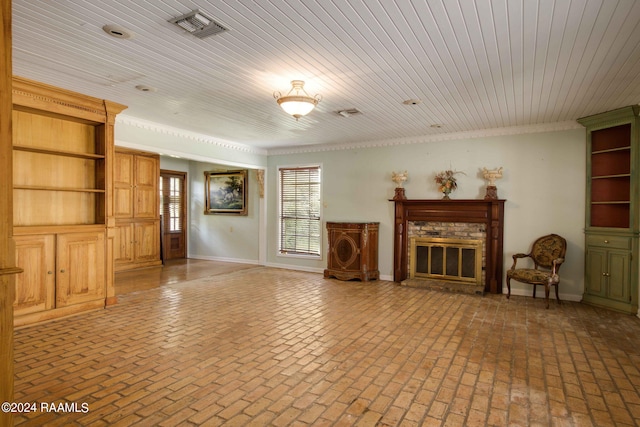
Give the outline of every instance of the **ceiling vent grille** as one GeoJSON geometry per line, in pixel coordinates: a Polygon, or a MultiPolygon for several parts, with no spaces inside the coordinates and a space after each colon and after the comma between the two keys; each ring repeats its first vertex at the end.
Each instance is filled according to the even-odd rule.
{"type": "Polygon", "coordinates": [[[194,11],[169,21],[185,30],[191,34],[201,39],[227,31],[229,30],[198,10],[194,10],[194,11]]]}
{"type": "Polygon", "coordinates": [[[344,117],[350,117],[354,115],[362,113],[360,111],[354,108],[351,109],[347,109],[338,111],[336,113],[344,117]]]}

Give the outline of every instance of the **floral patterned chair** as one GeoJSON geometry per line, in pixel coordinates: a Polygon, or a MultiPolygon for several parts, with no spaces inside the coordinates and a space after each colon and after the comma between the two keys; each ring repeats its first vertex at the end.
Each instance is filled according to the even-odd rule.
{"type": "Polygon", "coordinates": [[[510,280],[513,279],[520,282],[532,284],[534,286],[533,291],[533,298],[535,298],[537,285],[543,285],[545,289],[546,308],[549,309],[549,295],[551,286],[555,286],[555,295],[559,304],[558,287],[560,279],[558,273],[559,269],[565,258],[567,244],[565,239],[558,235],[554,234],[550,234],[539,238],[533,244],[532,249],[529,254],[518,253],[513,255],[513,264],[510,270],[507,271],[507,283],[508,291],[507,298],[510,298],[511,288],[510,280]],[[517,261],[521,258],[531,258],[534,264],[534,268],[516,268],[517,261]]]}

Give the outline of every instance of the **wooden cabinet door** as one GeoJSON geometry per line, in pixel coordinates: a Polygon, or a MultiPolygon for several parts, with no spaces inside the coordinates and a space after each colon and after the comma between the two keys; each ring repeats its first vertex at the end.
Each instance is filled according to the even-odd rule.
{"type": "Polygon", "coordinates": [[[144,221],[134,223],[134,258],[136,262],[155,261],[159,259],[159,240],[160,236],[159,225],[159,221],[144,221]]]}
{"type": "Polygon", "coordinates": [[[340,270],[347,272],[359,272],[361,265],[361,245],[360,230],[331,230],[329,238],[330,245],[329,268],[340,270]]]}
{"type": "Polygon", "coordinates": [[[139,155],[135,157],[135,193],[134,218],[145,218],[154,219],[158,217],[159,213],[159,196],[158,192],[159,172],[159,163],[157,157],[151,157],[139,155]]]}
{"type": "Polygon", "coordinates": [[[115,227],[114,242],[114,261],[116,265],[121,264],[127,264],[134,261],[134,246],[133,223],[128,223],[123,225],[118,225],[115,227]]]}
{"type": "Polygon", "coordinates": [[[35,312],[47,310],[54,308],[55,302],[55,235],[38,235],[34,236],[15,236],[16,250],[16,266],[24,269],[23,273],[16,275],[16,292],[14,306],[14,315],[18,316],[35,312]]]}
{"type": "Polygon", "coordinates": [[[602,249],[587,247],[587,255],[585,285],[585,292],[591,295],[604,297],[606,294],[606,276],[602,274],[607,272],[607,251],[602,249]]]}
{"type": "Polygon", "coordinates": [[[73,233],[59,234],[57,238],[56,307],[62,307],[84,302],[97,300],[105,297],[105,234],[101,232],[86,232],[84,233],[73,233]]]}
{"type": "Polygon", "coordinates": [[[116,218],[131,218],[134,214],[134,156],[130,154],[116,152],[114,166],[114,184],[113,188],[114,210],[114,214],[116,218]]]}
{"type": "Polygon", "coordinates": [[[116,220],[113,255],[114,267],[117,271],[121,271],[133,268],[160,264],[160,233],[159,229],[160,211],[159,179],[160,175],[159,163],[159,156],[151,153],[140,152],[133,150],[121,149],[116,152],[116,161],[114,177],[114,208],[116,220]]]}
{"type": "Polygon", "coordinates": [[[379,278],[378,261],[378,223],[341,223],[327,222],[327,228],[329,240],[328,265],[324,272],[324,277],[335,277],[341,280],[359,279],[363,280],[375,280],[379,278]]]}
{"type": "Polygon", "coordinates": [[[606,296],[610,299],[626,303],[630,303],[630,274],[631,258],[630,253],[619,251],[610,251],[608,255],[608,262],[607,277],[608,281],[607,294],[606,296]]]}

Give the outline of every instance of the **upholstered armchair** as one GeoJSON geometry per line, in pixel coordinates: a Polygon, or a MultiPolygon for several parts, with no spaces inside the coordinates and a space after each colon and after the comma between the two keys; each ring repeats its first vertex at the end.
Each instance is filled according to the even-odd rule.
{"type": "Polygon", "coordinates": [[[561,265],[564,261],[567,245],[565,239],[558,235],[554,234],[550,234],[539,238],[534,242],[530,253],[526,254],[522,253],[513,254],[513,264],[510,270],[507,271],[507,283],[508,291],[507,298],[510,298],[511,288],[510,280],[513,279],[519,282],[531,284],[534,286],[533,291],[533,299],[536,295],[536,289],[538,285],[543,285],[545,289],[546,308],[549,309],[549,295],[551,286],[555,286],[555,293],[557,302],[560,303],[558,292],[558,286],[560,278],[558,273],[561,265]],[[522,258],[531,258],[535,268],[516,268],[517,261],[522,258]]]}

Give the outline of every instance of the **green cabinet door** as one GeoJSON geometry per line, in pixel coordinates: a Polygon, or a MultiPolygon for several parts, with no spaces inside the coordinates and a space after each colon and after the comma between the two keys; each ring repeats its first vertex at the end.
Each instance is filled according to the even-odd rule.
{"type": "MultiPolygon", "coordinates": [[[[632,251],[623,249],[611,249],[598,246],[586,246],[585,290],[582,301],[627,312],[633,312],[634,308],[628,309],[633,303],[631,291],[636,288],[632,285],[632,251]]],[[[616,238],[604,240],[607,244],[616,238]]],[[[594,240],[595,236],[590,236],[589,240],[594,240]]]]}
{"type": "Polygon", "coordinates": [[[600,248],[587,247],[585,287],[585,293],[589,295],[604,297],[606,294],[606,282],[607,260],[607,251],[600,248]]]}
{"type": "Polygon", "coordinates": [[[610,299],[626,303],[630,303],[630,272],[631,254],[627,252],[617,251],[611,251],[608,253],[607,286],[606,290],[607,292],[606,297],[610,299]]]}

